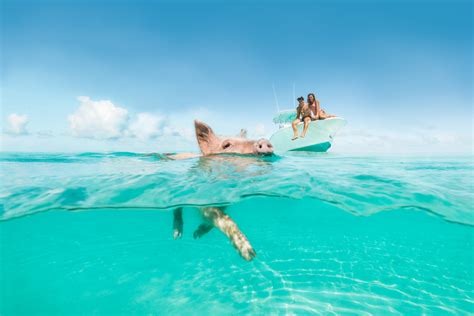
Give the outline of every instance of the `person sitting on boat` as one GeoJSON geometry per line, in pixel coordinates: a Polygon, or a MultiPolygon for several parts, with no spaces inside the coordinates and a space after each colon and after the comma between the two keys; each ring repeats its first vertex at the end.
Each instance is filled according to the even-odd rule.
{"type": "Polygon", "coordinates": [[[298,98],[297,99],[297,100],[299,104],[297,108],[297,114],[295,119],[292,123],[292,126],[294,134],[292,140],[294,140],[298,138],[298,134],[297,125],[298,124],[303,121],[304,123],[304,127],[301,136],[303,138],[305,137],[306,133],[312,118],[312,115],[310,107],[305,102],[303,97],[302,96],[298,98]]]}
{"type": "Polygon", "coordinates": [[[335,117],[335,115],[327,114],[324,110],[320,108],[320,104],[319,100],[317,100],[314,93],[309,93],[307,97],[308,106],[310,107],[312,114],[311,116],[312,120],[316,120],[320,119],[321,120],[332,117],[335,117]]]}

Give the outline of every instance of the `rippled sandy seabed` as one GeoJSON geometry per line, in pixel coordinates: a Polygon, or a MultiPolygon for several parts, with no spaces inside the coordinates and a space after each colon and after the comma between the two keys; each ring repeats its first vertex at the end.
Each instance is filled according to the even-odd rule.
{"type": "Polygon", "coordinates": [[[314,154],[302,153],[270,158],[258,158],[230,156],[170,161],[161,156],[129,153],[39,154],[1,153],[0,157],[1,171],[0,212],[1,264],[0,315],[38,314],[49,315],[80,314],[84,315],[151,314],[227,314],[231,313],[264,314],[469,314],[474,312],[473,224],[474,180],[474,157],[350,157],[331,154],[314,154]],[[235,221],[258,253],[252,262],[245,262],[216,228],[198,240],[193,239],[193,232],[202,221],[197,206],[227,206],[226,211],[235,221]],[[172,230],[172,210],[184,206],[184,232],[182,240],[174,240],[172,230]]]}

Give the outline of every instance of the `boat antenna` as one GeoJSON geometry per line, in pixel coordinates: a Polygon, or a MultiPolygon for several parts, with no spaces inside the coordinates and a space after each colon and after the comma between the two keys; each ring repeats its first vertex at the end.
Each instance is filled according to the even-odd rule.
{"type": "Polygon", "coordinates": [[[280,112],[278,100],[274,85],[273,83],[272,86],[274,96],[277,109],[277,112],[280,112]]]}
{"type": "Polygon", "coordinates": [[[295,83],[293,83],[293,98],[291,103],[292,103],[296,100],[295,93],[295,83]]]}

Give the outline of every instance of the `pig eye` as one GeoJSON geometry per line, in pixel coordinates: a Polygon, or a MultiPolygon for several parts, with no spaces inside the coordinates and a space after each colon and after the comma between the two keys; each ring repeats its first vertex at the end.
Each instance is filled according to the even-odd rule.
{"type": "Polygon", "coordinates": [[[229,142],[224,142],[222,146],[224,150],[225,149],[228,149],[231,145],[231,143],[229,142]]]}

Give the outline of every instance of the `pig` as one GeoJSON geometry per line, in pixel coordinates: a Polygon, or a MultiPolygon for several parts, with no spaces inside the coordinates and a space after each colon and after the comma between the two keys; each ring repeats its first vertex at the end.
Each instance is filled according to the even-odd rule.
{"type": "Polygon", "coordinates": [[[238,137],[220,137],[215,134],[211,127],[204,123],[197,120],[194,121],[197,141],[201,152],[201,154],[191,153],[183,153],[167,155],[168,158],[176,160],[221,154],[231,154],[250,155],[267,156],[273,154],[273,146],[267,139],[249,140],[246,137],[247,132],[242,129],[238,137]]]}
{"type": "MultiPolygon", "coordinates": [[[[182,159],[223,154],[255,155],[256,156],[268,156],[273,154],[273,146],[267,139],[253,140],[246,139],[246,131],[242,129],[238,137],[223,137],[217,136],[211,128],[205,123],[194,120],[196,137],[201,153],[202,154],[181,153],[183,154],[168,155],[168,158],[175,160],[182,159]]],[[[215,227],[227,236],[242,258],[250,262],[256,255],[255,251],[244,234],[240,230],[237,225],[230,216],[225,213],[225,207],[217,207],[213,206],[200,208],[200,211],[203,218],[203,223],[194,231],[193,236],[196,239],[200,238],[215,227]]],[[[178,239],[182,237],[183,227],[183,221],[182,208],[176,208],[173,213],[173,235],[174,239],[178,239]]]]}

